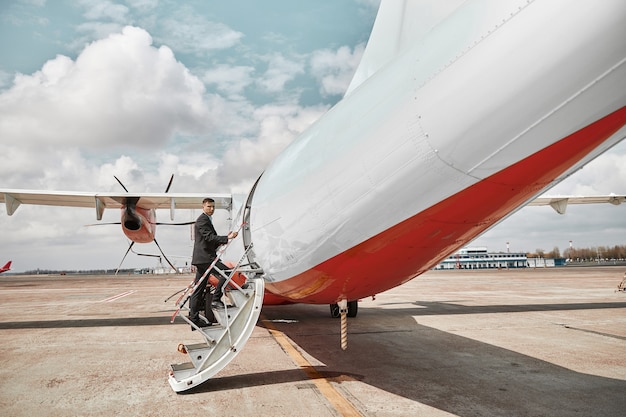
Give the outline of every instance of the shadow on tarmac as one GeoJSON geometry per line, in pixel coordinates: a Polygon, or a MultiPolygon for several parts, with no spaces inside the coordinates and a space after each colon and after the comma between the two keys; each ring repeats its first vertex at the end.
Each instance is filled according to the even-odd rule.
{"type": "MultiPolygon", "coordinates": [[[[456,314],[626,308],[626,303],[590,303],[489,306],[465,306],[442,303],[414,302],[419,307],[394,309],[360,308],[358,317],[348,320],[348,350],[342,351],[339,345],[339,321],[328,318],[327,307],[302,305],[275,307],[264,307],[263,316],[310,355],[326,366],[316,367],[320,373],[337,381],[356,379],[390,393],[460,416],[562,416],[585,415],[622,416],[626,407],[626,381],[580,373],[533,357],[419,324],[413,316],[436,314],[453,314],[449,311],[453,306],[456,314]]],[[[261,383],[276,383],[269,377],[246,375],[238,377],[216,379],[205,389],[212,389],[234,383],[240,388],[261,383]]],[[[304,371],[299,379],[290,371],[277,377],[294,381],[307,380],[304,371]]]]}
{"type": "MultiPolygon", "coordinates": [[[[19,321],[9,322],[0,322],[0,330],[11,329],[40,329],[63,328],[109,327],[118,326],[124,327],[166,325],[171,325],[170,320],[171,316],[163,316],[161,317],[145,317],[121,318],[76,319],[56,320],[19,321]]],[[[183,321],[179,319],[178,323],[183,324],[183,321]]]]}
{"type": "MultiPolygon", "coordinates": [[[[399,312],[412,316],[417,316],[461,314],[489,314],[527,312],[584,310],[626,308],[626,302],[594,303],[562,303],[540,304],[469,306],[453,303],[414,301],[415,308],[392,309],[369,308],[378,317],[399,312]]],[[[143,326],[170,325],[171,312],[164,316],[144,317],[128,317],[85,319],[46,320],[26,321],[0,322],[0,329],[71,328],[125,326],[143,326]]],[[[312,306],[296,304],[292,306],[263,306],[263,312],[274,311],[279,314],[290,307],[298,306],[316,309],[315,313],[311,311],[312,318],[325,314],[319,309],[328,310],[328,306],[312,306]]],[[[361,307],[359,311],[360,317],[367,309],[361,307]]],[[[175,324],[186,324],[179,318],[175,324]]],[[[387,303],[383,306],[393,306],[393,303],[387,303]]],[[[402,303],[405,307],[408,303],[402,303]]]]}
{"type": "MultiPolygon", "coordinates": [[[[195,394],[205,392],[213,392],[247,388],[257,386],[264,386],[287,383],[302,383],[299,387],[306,388],[313,388],[311,380],[302,369],[293,369],[289,370],[255,373],[213,378],[198,386],[187,391],[177,393],[181,395],[195,394]]],[[[344,372],[335,372],[325,371],[316,367],[321,378],[333,381],[352,380],[362,380],[364,375],[354,374],[348,374],[344,372]]]]}

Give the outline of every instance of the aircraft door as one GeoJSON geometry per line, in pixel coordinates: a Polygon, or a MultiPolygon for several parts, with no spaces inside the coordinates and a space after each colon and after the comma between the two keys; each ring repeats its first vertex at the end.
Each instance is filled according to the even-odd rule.
{"type": "MultiPolygon", "coordinates": [[[[245,249],[247,248],[253,243],[252,240],[250,222],[251,205],[255,190],[262,176],[262,173],[254,184],[246,200],[245,206],[243,212],[243,218],[242,237],[245,249]]],[[[247,257],[251,268],[260,268],[261,266],[256,263],[255,255],[254,250],[254,246],[248,252],[247,257]]]]}

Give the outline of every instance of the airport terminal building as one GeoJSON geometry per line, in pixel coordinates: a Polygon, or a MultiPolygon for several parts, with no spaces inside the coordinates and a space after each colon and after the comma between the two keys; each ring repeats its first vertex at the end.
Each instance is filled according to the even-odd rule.
{"type": "Polygon", "coordinates": [[[445,269],[481,269],[524,268],[529,267],[529,260],[526,253],[506,252],[488,252],[486,247],[477,247],[473,248],[464,248],[439,263],[434,269],[438,270],[445,269]]]}

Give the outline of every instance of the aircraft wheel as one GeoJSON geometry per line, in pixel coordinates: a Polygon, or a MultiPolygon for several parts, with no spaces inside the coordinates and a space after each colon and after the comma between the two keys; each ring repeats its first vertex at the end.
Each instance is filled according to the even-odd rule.
{"type": "Polygon", "coordinates": [[[349,317],[356,317],[358,312],[358,300],[353,300],[355,301],[349,301],[347,304],[348,308],[347,315],[349,317]]]}
{"type": "Polygon", "coordinates": [[[340,309],[338,305],[339,304],[330,304],[330,314],[332,318],[336,318],[340,317],[340,309]]]}

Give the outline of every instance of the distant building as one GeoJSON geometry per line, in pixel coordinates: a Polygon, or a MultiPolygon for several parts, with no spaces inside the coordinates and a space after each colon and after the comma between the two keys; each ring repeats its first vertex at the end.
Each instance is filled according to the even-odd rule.
{"type": "Polygon", "coordinates": [[[533,268],[542,267],[548,267],[565,266],[566,262],[565,258],[528,258],[528,266],[533,268]]]}
{"type": "Polygon", "coordinates": [[[438,264],[434,269],[438,270],[445,269],[480,269],[525,268],[529,266],[528,259],[526,253],[510,252],[496,252],[492,253],[488,252],[486,247],[478,247],[474,248],[463,248],[456,253],[450,256],[438,264]]]}

